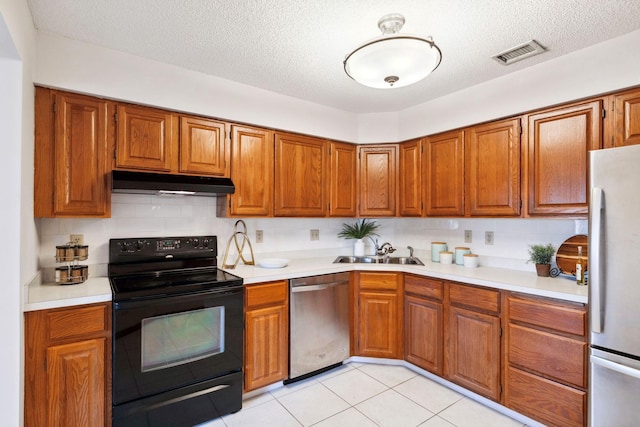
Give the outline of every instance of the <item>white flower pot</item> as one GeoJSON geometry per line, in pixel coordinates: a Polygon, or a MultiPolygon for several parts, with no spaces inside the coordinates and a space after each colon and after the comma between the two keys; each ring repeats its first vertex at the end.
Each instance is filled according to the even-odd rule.
{"type": "Polygon", "coordinates": [[[354,256],[364,256],[365,254],[365,244],[363,240],[364,239],[357,239],[354,244],[354,256]]]}

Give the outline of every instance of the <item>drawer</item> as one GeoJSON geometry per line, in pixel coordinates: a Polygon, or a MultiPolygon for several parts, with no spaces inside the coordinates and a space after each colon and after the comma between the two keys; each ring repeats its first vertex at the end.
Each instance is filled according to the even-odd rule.
{"type": "Polygon", "coordinates": [[[459,305],[471,307],[496,313],[500,312],[499,308],[500,294],[498,290],[480,288],[457,284],[455,283],[449,283],[449,297],[451,305],[459,305]]]}
{"type": "Polygon", "coordinates": [[[516,365],[522,368],[537,372],[547,377],[561,381],[577,387],[586,388],[587,384],[586,364],[588,347],[586,342],[580,341],[562,336],[554,335],[550,333],[513,324],[508,324],[508,361],[510,365],[516,365]]]}
{"type": "Polygon", "coordinates": [[[505,393],[505,406],[544,423],[550,426],[560,426],[565,427],[570,426],[581,427],[586,425],[586,415],[587,393],[531,374],[509,366],[507,370],[505,393]]]}
{"type": "Polygon", "coordinates": [[[398,273],[386,272],[358,272],[358,281],[359,289],[376,290],[381,290],[396,291],[399,287],[399,280],[400,276],[398,273]]]}
{"type": "Polygon", "coordinates": [[[443,282],[444,281],[425,277],[410,275],[404,275],[404,288],[406,293],[417,295],[438,300],[442,300],[443,296],[443,282]]]}
{"type": "Polygon", "coordinates": [[[109,328],[108,321],[109,317],[108,315],[109,305],[105,304],[95,305],[47,311],[48,331],[50,340],[55,340],[68,338],[97,333],[102,333],[109,328]]]}
{"type": "Polygon", "coordinates": [[[284,304],[288,301],[289,289],[288,281],[279,281],[275,282],[247,285],[245,289],[246,307],[250,309],[256,307],[272,305],[279,305],[284,304]]]}
{"type": "Polygon", "coordinates": [[[585,305],[574,303],[574,304],[544,299],[521,298],[515,295],[508,295],[508,304],[509,320],[519,322],[527,323],[561,332],[577,335],[582,337],[586,336],[587,313],[585,305]]]}

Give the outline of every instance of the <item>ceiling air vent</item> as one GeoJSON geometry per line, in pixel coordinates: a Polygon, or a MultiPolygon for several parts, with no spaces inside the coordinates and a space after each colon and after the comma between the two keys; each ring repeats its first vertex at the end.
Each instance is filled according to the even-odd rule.
{"type": "Polygon", "coordinates": [[[544,52],[545,48],[543,47],[534,40],[531,40],[523,44],[514,47],[508,50],[491,57],[501,64],[506,65],[513,63],[544,52]]]}

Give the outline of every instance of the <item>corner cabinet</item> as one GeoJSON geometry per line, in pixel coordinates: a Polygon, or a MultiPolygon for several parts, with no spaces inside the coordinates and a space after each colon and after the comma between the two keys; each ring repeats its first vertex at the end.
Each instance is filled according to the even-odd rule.
{"type": "Polygon", "coordinates": [[[265,129],[234,125],[231,128],[231,178],[236,188],[235,194],[217,198],[219,216],[262,217],[273,216],[274,149],[273,132],[265,129]]]}
{"type": "Polygon", "coordinates": [[[455,283],[447,283],[446,287],[448,300],[447,315],[448,320],[445,326],[445,378],[479,394],[495,401],[499,401],[501,397],[501,330],[500,307],[500,292],[494,289],[481,288],[455,283]]]}
{"type": "Polygon", "coordinates": [[[34,213],[34,217],[110,217],[110,153],[113,148],[113,128],[114,104],[105,100],[37,87],[35,91],[34,213]]]}
{"type": "Polygon", "coordinates": [[[326,217],[328,209],[327,195],[328,181],[327,177],[328,165],[328,155],[327,140],[285,133],[275,133],[275,199],[274,216],[319,217],[326,217]]]}
{"type": "Polygon", "coordinates": [[[586,216],[588,212],[588,170],[589,151],[601,148],[602,140],[602,100],[571,105],[528,115],[528,136],[526,154],[527,159],[525,174],[527,181],[528,207],[527,212],[529,216],[575,215],[586,216]]]}
{"type": "Polygon", "coordinates": [[[465,130],[465,208],[465,216],[516,217],[520,215],[521,200],[520,195],[520,154],[520,119],[516,118],[475,126],[465,130]]]}
{"type": "Polygon", "coordinates": [[[108,426],[111,422],[110,366],[111,362],[111,307],[109,302],[75,307],[35,311],[25,313],[25,385],[24,414],[25,426],[108,426]]]}
{"type": "Polygon", "coordinates": [[[289,286],[287,281],[272,282],[246,285],[245,290],[245,326],[244,391],[249,391],[281,381],[288,377],[289,310],[289,286]]]}
{"type": "Polygon", "coordinates": [[[362,356],[401,359],[403,354],[402,349],[402,277],[401,273],[384,272],[355,272],[355,293],[356,309],[354,315],[354,329],[355,334],[353,347],[355,355],[362,356]]]}
{"type": "Polygon", "coordinates": [[[358,147],[359,169],[359,184],[358,188],[359,196],[359,215],[373,217],[395,216],[397,211],[397,145],[371,145],[358,147]]]}
{"type": "Polygon", "coordinates": [[[584,304],[566,302],[533,296],[509,293],[506,299],[505,309],[507,321],[506,342],[505,405],[549,426],[569,426],[580,427],[586,425],[588,374],[588,346],[586,333],[587,319],[587,310],[584,304]]]}

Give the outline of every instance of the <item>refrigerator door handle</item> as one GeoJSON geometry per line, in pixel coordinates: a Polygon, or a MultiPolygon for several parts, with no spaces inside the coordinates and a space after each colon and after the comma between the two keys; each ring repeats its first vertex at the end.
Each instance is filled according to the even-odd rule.
{"type": "Polygon", "coordinates": [[[640,380],[640,371],[624,365],[597,357],[592,355],[590,358],[591,363],[597,365],[601,366],[604,368],[615,371],[626,376],[633,377],[640,380]]]}
{"type": "Polygon", "coordinates": [[[604,208],[603,189],[598,187],[593,187],[591,193],[590,221],[589,264],[589,282],[591,305],[591,330],[595,333],[602,333],[603,314],[602,301],[602,287],[603,283],[602,272],[602,249],[601,245],[602,227],[602,212],[604,208]]]}

